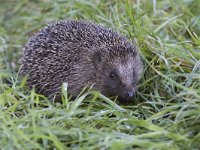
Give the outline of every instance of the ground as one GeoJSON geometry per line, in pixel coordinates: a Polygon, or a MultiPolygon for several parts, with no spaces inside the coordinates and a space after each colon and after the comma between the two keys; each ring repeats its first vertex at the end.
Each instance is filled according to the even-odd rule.
{"type": "Polygon", "coordinates": [[[69,1],[65,0],[53,1],[44,0],[32,1],[24,0],[20,1],[10,0],[1,0],[0,11],[0,124],[0,141],[1,149],[97,149],[179,149],[199,149],[200,145],[200,39],[200,0],[112,0],[108,1],[104,0],[100,1],[96,0],[83,0],[69,1]],[[64,19],[79,19],[90,20],[117,31],[124,35],[132,42],[136,37],[145,68],[142,79],[139,84],[139,88],[133,104],[123,105],[109,99],[97,92],[92,91],[81,96],[74,101],[70,101],[65,93],[62,99],[62,103],[49,102],[49,100],[43,96],[35,93],[34,89],[27,89],[25,85],[25,80],[20,80],[17,73],[20,63],[19,59],[22,52],[22,47],[27,41],[29,37],[49,23],[64,19]],[[88,98],[88,94],[93,95],[88,98]]]}

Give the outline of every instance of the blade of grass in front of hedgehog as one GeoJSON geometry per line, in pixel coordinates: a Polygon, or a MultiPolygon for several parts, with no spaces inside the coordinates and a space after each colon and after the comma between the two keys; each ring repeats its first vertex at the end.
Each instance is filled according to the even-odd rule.
{"type": "Polygon", "coordinates": [[[64,106],[65,108],[67,105],[69,100],[68,99],[68,94],[67,96],[68,90],[68,84],[67,83],[63,83],[62,86],[61,90],[62,92],[61,91],[62,96],[61,97],[62,103],[64,106]]]}
{"type": "Polygon", "coordinates": [[[103,94],[99,93],[99,97],[101,98],[113,108],[120,111],[124,112],[126,110],[124,109],[120,106],[118,105],[114,102],[105,96],[103,94]]]}

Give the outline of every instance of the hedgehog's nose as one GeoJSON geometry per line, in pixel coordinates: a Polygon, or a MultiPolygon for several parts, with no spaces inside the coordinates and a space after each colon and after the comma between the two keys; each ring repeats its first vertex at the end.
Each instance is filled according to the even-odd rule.
{"type": "Polygon", "coordinates": [[[131,90],[127,92],[127,97],[133,97],[135,95],[135,91],[133,90],[131,90]]]}

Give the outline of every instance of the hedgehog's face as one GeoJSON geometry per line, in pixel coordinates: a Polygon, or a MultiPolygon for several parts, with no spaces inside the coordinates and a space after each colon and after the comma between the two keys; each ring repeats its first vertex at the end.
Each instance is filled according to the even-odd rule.
{"type": "Polygon", "coordinates": [[[101,90],[103,88],[102,93],[108,96],[112,96],[116,95],[122,98],[127,100],[131,99],[134,95],[137,88],[137,84],[140,78],[143,68],[143,67],[142,63],[138,54],[134,55],[130,55],[123,57],[117,57],[112,60],[103,62],[101,66],[101,75],[99,79],[102,85],[101,90]]]}

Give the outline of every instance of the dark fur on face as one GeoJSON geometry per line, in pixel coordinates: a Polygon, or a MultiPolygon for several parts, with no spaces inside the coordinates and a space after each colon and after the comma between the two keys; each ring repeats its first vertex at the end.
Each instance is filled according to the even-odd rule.
{"type": "Polygon", "coordinates": [[[132,45],[128,45],[128,47],[118,46],[114,46],[113,49],[115,50],[111,50],[106,53],[102,55],[98,52],[96,53],[95,62],[95,66],[98,71],[95,75],[96,77],[96,82],[101,84],[97,84],[96,86],[98,89],[102,89],[102,93],[109,96],[113,96],[116,95],[120,97],[129,99],[134,96],[135,92],[137,88],[137,84],[140,78],[141,74],[143,70],[142,61],[141,63],[140,57],[137,52],[136,47],[132,45]]]}

